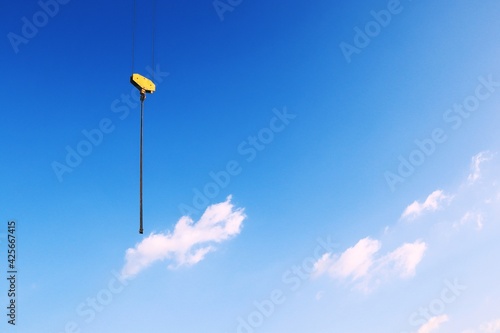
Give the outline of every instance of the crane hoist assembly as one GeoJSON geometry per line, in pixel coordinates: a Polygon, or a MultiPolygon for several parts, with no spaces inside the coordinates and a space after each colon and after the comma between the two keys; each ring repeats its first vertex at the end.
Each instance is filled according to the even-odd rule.
{"type": "MultiPolygon", "coordinates": [[[[130,83],[138,89],[140,93],[141,110],[140,111],[140,173],[139,206],[139,221],[140,219],[139,233],[143,235],[143,129],[144,107],[144,102],[146,98],[146,94],[151,94],[156,91],[156,87],[153,81],[154,79],[154,71],[152,75],[152,80],[134,71],[135,51],[136,9],[136,0],[134,0],[133,7],[132,37],[132,74],[130,77],[130,83]]],[[[152,68],[154,69],[155,21],[155,0],[152,0],[153,7],[152,16],[152,68]]]]}

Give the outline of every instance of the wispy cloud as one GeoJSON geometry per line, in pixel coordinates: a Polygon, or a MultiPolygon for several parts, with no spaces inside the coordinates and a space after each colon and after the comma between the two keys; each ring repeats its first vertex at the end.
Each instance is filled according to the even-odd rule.
{"type": "Polygon", "coordinates": [[[424,324],[418,329],[417,333],[428,333],[433,332],[439,328],[442,324],[449,321],[449,317],[446,314],[438,316],[432,317],[424,324]]]}
{"type": "Polygon", "coordinates": [[[436,211],[441,207],[443,203],[449,202],[452,198],[451,196],[445,195],[442,190],[436,190],[428,196],[426,200],[422,203],[415,201],[407,207],[401,215],[401,219],[414,219],[419,216],[426,211],[436,211]]]}
{"type": "Polygon", "coordinates": [[[460,220],[460,221],[453,223],[453,227],[457,228],[457,229],[461,227],[471,223],[475,225],[477,230],[482,230],[483,228],[483,215],[480,213],[469,211],[465,213],[465,214],[460,220]]]}
{"type": "Polygon", "coordinates": [[[468,178],[469,183],[473,183],[480,179],[481,177],[481,164],[486,161],[488,161],[492,159],[493,155],[491,152],[487,151],[483,151],[472,157],[472,160],[470,168],[471,170],[469,175],[468,178]]]}
{"type": "Polygon", "coordinates": [[[125,256],[125,264],[121,271],[122,277],[127,279],[133,277],[156,261],[171,260],[170,268],[193,265],[204,259],[206,254],[215,250],[214,244],[224,241],[240,233],[243,221],[246,217],[243,209],[235,208],[231,202],[231,195],[223,202],[209,206],[199,220],[195,223],[189,216],[183,216],[176,224],[173,232],[151,234],[134,247],[127,250],[125,256]]]}
{"type": "Polygon", "coordinates": [[[320,291],[316,293],[315,298],[318,301],[320,301],[323,297],[325,293],[324,291],[320,291]]]}
{"type": "Polygon", "coordinates": [[[500,318],[499,318],[486,323],[481,324],[478,329],[474,330],[470,330],[472,329],[462,331],[462,333],[496,333],[500,332],[500,318]]]}
{"type": "Polygon", "coordinates": [[[392,277],[407,278],[414,276],[416,268],[422,259],[427,247],[425,243],[419,240],[412,243],[406,243],[391,252],[384,255],[378,255],[382,245],[380,241],[369,238],[360,239],[357,244],[349,248],[340,254],[326,253],[316,262],[314,267],[313,276],[317,277],[327,273],[331,278],[345,281],[354,282],[357,288],[369,292],[372,288],[372,282],[380,283],[384,278],[387,279],[392,277]]]}
{"type": "Polygon", "coordinates": [[[406,243],[382,258],[380,268],[384,270],[390,271],[402,278],[414,277],[417,265],[420,263],[427,248],[427,244],[420,240],[418,240],[412,243],[406,243]]]}
{"type": "Polygon", "coordinates": [[[487,333],[493,333],[500,332],[500,319],[497,319],[492,321],[481,325],[480,328],[480,332],[487,333]]]}

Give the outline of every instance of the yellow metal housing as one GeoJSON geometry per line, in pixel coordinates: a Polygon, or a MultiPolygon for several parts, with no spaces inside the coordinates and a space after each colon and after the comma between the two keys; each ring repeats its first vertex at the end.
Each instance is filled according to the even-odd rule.
{"type": "Polygon", "coordinates": [[[155,84],[149,79],[139,74],[135,73],[131,75],[130,81],[135,87],[141,91],[143,90],[147,93],[153,93],[156,89],[155,84]]]}

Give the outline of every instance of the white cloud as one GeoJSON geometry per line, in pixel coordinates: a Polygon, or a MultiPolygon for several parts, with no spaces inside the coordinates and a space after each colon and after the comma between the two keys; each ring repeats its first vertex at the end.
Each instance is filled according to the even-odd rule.
{"type": "Polygon", "coordinates": [[[413,243],[406,243],[401,246],[392,252],[383,257],[381,267],[385,270],[389,270],[389,267],[393,267],[390,270],[400,277],[405,278],[411,277],[415,275],[416,266],[419,264],[422,259],[424,254],[427,249],[427,245],[422,241],[418,240],[413,243]]]}
{"type": "Polygon", "coordinates": [[[329,275],[335,278],[344,279],[350,277],[354,280],[356,280],[366,275],[373,262],[373,255],[378,252],[381,246],[379,241],[368,238],[363,238],[356,245],[348,249],[339,256],[335,256],[330,253],[323,255],[315,265],[316,271],[316,275],[319,275],[323,272],[328,271],[329,275]]]}
{"type": "Polygon", "coordinates": [[[471,172],[468,177],[468,179],[469,183],[473,183],[480,179],[481,175],[481,171],[480,167],[483,162],[491,160],[493,156],[489,151],[484,151],[472,157],[471,167],[471,172]]]}
{"type": "Polygon", "coordinates": [[[477,330],[465,330],[461,332],[463,333],[495,333],[500,332],[500,318],[486,323],[481,324],[477,330]]]}
{"type": "Polygon", "coordinates": [[[498,319],[481,325],[480,328],[480,332],[485,333],[493,333],[500,332],[500,319],[498,319]]]}
{"type": "Polygon", "coordinates": [[[464,215],[459,222],[455,222],[452,227],[459,228],[467,224],[472,223],[476,225],[476,229],[478,230],[482,230],[483,226],[483,216],[481,213],[477,213],[469,211],[464,215]]]}
{"type": "MultiPolygon", "coordinates": [[[[315,262],[312,277],[326,276],[361,291],[370,292],[378,286],[391,280],[412,278],[416,273],[417,267],[422,262],[430,243],[435,251],[448,251],[455,254],[454,246],[462,246],[452,242],[451,236],[457,234],[450,232],[451,228],[475,229],[480,230],[485,226],[497,221],[498,207],[495,203],[500,202],[500,183],[495,179],[486,179],[491,177],[482,166],[484,182],[481,186],[467,186],[467,177],[464,178],[456,190],[445,191],[440,189],[435,190],[422,201],[415,201],[404,210],[399,221],[405,221],[421,217],[426,213],[441,210],[440,218],[428,231],[426,225],[416,226],[410,226],[406,223],[397,223],[393,225],[386,225],[381,234],[380,238],[369,237],[361,239],[343,252],[335,253],[327,253],[315,262]],[[386,243],[385,239],[393,241],[399,238],[398,233],[402,236],[413,234],[417,231],[422,240],[404,243],[403,239],[397,249],[382,250],[382,243],[386,243]],[[448,247],[442,244],[450,244],[452,248],[448,247]],[[486,203],[485,198],[491,198],[486,203]]],[[[473,160],[484,161],[485,153],[476,155],[473,160]]],[[[476,233],[471,233],[470,237],[477,237],[476,233]]]]}
{"type": "Polygon", "coordinates": [[[440,208],[442,203],[453,199],[449,196],[444,194],[443,190],[436,190],[428,196],[426,200],[422,203],[415,201],[406,208],[401,216],[401,219],[413,219],[417,217],[426,211],[435,211],[440,208]]]}
{"type": "Polygon", "coordinates": [[[439,328],[442,324],[448,321],[449,319],[447,315],[439,315],[441,316],[436,316],[431,318],[424,324],[418,329],[417,333],[429,333],[434,331],[439,328]]]}
{"type": "Polygon", "coordinates": [[[357,244],[349,248],[339,255],[328,253],[324,255],[316,262],[314,267],[313,276],[317,277],[326,273],[333,279],[343,280],[348,280],[356,283],[356,287],[365,291],[370,291],[372,282],[379,283],[382,278],[387,278],[394,277],[405,278],[412,277],[415,273],[416,266],[420,263],[428,246],[422,241],[418,240],[413,243],[406,243],[389,253],[377,256],[382,246],[380,241],[369,238],[364,238],[357,242],[357,244]]]}
{"type": "Polygon", "coordinates": [[[242,209],[236,209],[231,203],[231,195],[223,202],[209,206],[199,220],[195,223],[189,216],[183,216],[176,224],[173,232],[152,234],[144,239],[134,247],[127,250],[125,256],[125,264],[121,271],[122,277],[127,278],[133,277],[156,261],[161,261],[167,259],[171,260],[170,268],[193,265],[204,259],[206,254],[215,250],[214,244],[224,241],[240,233],[243,221],[246,217],[242,209]]]}

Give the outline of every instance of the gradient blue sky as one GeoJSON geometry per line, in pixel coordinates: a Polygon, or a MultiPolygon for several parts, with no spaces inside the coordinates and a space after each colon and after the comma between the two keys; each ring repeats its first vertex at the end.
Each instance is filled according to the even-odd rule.
{"type": "MultiPolygon", "coordinates": [[[[24,22],[43,18],[38,1],[21,1],[2,6],[3,62],[1,172],[1,221],[18,221],[19,276],[18,321],[15,327],[0,322],[7,331],[51,333],[72,332],[285,332],[289,333],[364,332],[433,332],[500,333],[499,247],[500,225],[500,131],[500,4],[494,0],[441,2],[409,1],[306,2],[252,1],[219,1],[232,9],[219,16],[212,1],[192,2],[157,1],[155,60],[160,72],[156,93],[146,98],[144,131],[144,235],[138,235],[139,108],[121,99],[136,93],[128,81],[131,73],[132,1],[110,2],[68,0],[22,44],[13,45],[13,35],[22,36],[24,22]],[[103,121],[111,128],[80,164],[58,178],[53,162],[66,164],[67,146],[75,150],[86,138],[82,132],[97,129],[103,121]],[[237,170],[212,198],[195,208],[193,200],[229,162],[237,170]],[[356,45],[358,28],[380,27],[347,61],[340,45],[356,45]],[[372,12],[393,10],[389,23],[375,26],[372,12]],[[397,168],[412,156],[422,161],[402,176],[397,168]],[[451,282],[464,286],[450,302],[442,303],[451,282]],[[91,309],[88,299],[113,295],[99,311],[91,309]],[[130,277],[124,269],[141,261],[149,263],[130,277]],[[473,111],[459,115],[454,106],[471,102],[473,111]],[[190,262],[185,257],[209,246],[210,252],[190,262]],[[201,217],[207,206],[218,216],[216,221],[201,217]],[[415,139],[428,143],[427,155],[419,152],[415,139]],[[259,133],[266,142],[257,149],[250,146],[259,133]],[[190,205],[192,224],[179,222],[190,205]],[[386,180],[388,173],[402,178],[391,186],[386,180]],[[429,306],[434,308],[427,317],[414,314],[429,306]],[[286,111],[291,116],[286,122],[274,119],[286,111]],[[126,285],[121,291],[116,280],[121,273],[126,285]],[[437,129],[440,143],[428,144],[437,129]],[[257,309],[274,300],[273,310],[257,309]]],[[[151,61],[151,1],[138,1],[135,70],[147,76],[151,61]]],[[[3,303],[7,302],[5,280],[0,286],[3,303]]]]}

